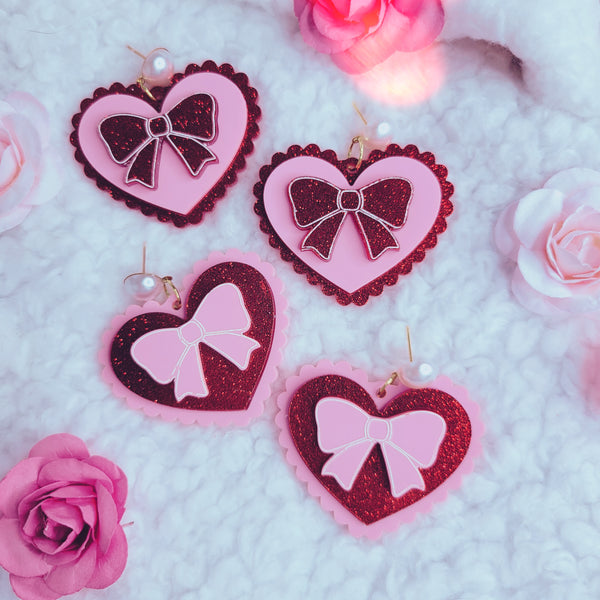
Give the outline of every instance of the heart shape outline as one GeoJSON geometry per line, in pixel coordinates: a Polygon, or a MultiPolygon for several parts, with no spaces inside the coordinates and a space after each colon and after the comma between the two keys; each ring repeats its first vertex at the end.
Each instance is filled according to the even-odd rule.
{"type": "MultiPolygon", "coordinates": [[[[444,500],[449,492],[460,487],[463,477],[473,470],[474,460],[482,452],[481,439],[485,428],[479,417],[479,406],[469,398],[467,390],[443,376],[437,378],[424,394],[397,383],[388,387],[386,397],[381,400],[377,394],[383,381],[369,381],[367,374],[345,362],[333,363],[323,359],[315,366],[306,364],[296,376],[290,377],[286,382],[286,390],[279,395],[277,402],[279,410],[275,420],[280,430],[279,441],[284,450],[286,459],[295,470],[296,477],[307,485],[308,492],[320,501],[322,508],[331,513],[338,523],[347,527],[352,536],[375,539],[414,519],[418,514],[430,511],[435,503],[444,500]],[[294,402],[304,394],[315,399],[314,404],[331,393],[334,397],[340,389],[353,390],[372,402],[373,407],[361,406],[365,411],[374,416],[391,417],[413,409],[423,408],[423,398],[430,392],[436,392],[431,397],[453,402],[464,411],[470,424],[470,439],[464,456],[448,477],[422,492],[413,489],[398,499],[394,504],[406,504],[369,523],[360,520],[343,501],[352,497],[352,490],[345,492],[332,476],[318,476],[314,471],[316,463],[321,467],[331,456],[320,449],[316,441],[316,422],[312,405],[294,409],[294,402]],[[292,430],[297,426],[304,428],[303,439],[309,448],[302,448],[292,430]],[[406,410],[390,410],[394,404],[403,403],[406,410]],[[323,392],[314,397],[314,388],[320,388],[323,392]],[[402,401],[403,395],[408,393],[407,402],[402,401]],[[310,454],[308,461],[302,452],[310,454]],[[391,392],[395,394],[390,400],[391,392]]],[[[384,462],[379,447],[374,447],[356,479],[354,486],[361,485],[372,494],[375,487],[379,493],[385,488],[390,497],[384,462]]],[[[426,482],[431,481],[431,471],[440,468],[439,454],[436,462],[428,469],[420,471],[426,482]]],[[[450,438],[447,432],[440,448],[440,455],[447,452],[450,438]]],[[[440,413],[431,402],[425,409],[440,413]]],[[[451,435],[456,436],[459,430],[455,428],[451,435]]]]}
{"type": "MultiPolygon", "coordinates": [[[[231,65],[226,63],[218,66],[212,61],[206,61],[200,66],[192,63],[186,67],[185,72],[173,75],[170,86],[153,88],[151,92],[156,99],[152,101],[136,83],[126,87],[120,83],[114,83],[108,88],[97,88],[92,97],[82,100],[79,112],[72,117],[73,130],[70,136],[70,142],[75,148],[75,159],[83,166],[85,175],[95,181],[98,188],[106,192],[115,200],[124,202],[128,208],[139,210],[146,216],[153,216],[161,222],[171,222],[177,227],[200,223],[205,213],[213,209],[216,202],[224,196],[228,187],[235,183],[238,172],[246,166],[246,158],[254,149],[253,140],[258,136],[261,111],[257,103],[258,92],[249,85],[246,74],[235,71],[231,65]],[[114,109],[102,112],[98,104],[116,98],[135,110],[139,108],[145,117],[157,116],[177,91],[177,86],[186,79],[195,76],[209,78],[204,81],[218,102],[228,98],[231,104],[245,111],[245,115],[235,113],[236,122],[231,124],[217,111],[217,127],[227,128],[227,143],[221,143],[220,152],[226,159],[204,169],[197,178],[182,181],[184,197],[181,192],[176,196],[182,204],[182,213],[169,206],[170,199],[175,197],[172,192],[173,182],[177,182],[179,171],[185,177],[184,167],[176,156],[170,156],[169,150],[160,156],[167,166],[163,172],[169,174],[170,181],[164,185],[171,191],[163,193],[159,186],[155,189],[145,189],[139,184],[126,184],[124,169],[119,165],[113,164],[95,130],[102,118],[116,113],[114,109]],[[86,122],[86,114],[91,110],[100,114],[90,115],[90,123],[86,122]],[[171,176],[171,167],[177,172],[171,176]],[[242,120],[245,124],[242,131],[242,120]]],[[[218,134],[215,144],[220,144],[218,134]]],[[[206,91],[200,88],[196,91],[206,91]]]]}
{"type": "MultiPolygon", "coordinates": [[[[403,148],[395,144],[389,145],[385,151],[374,150],[357,170],[357,158],[339,159],[333,150],[321,150],[317,145],[312,144],[303,148],[297,145],[290,146],[286,153],[277,153],[272,156],[271,163],[260,168],[259,181],[254,185],[255,204],[254,209],[260,220],[260,229],[269,236],[269,242],[272,247],[279,249],[282,259],[293,264],[295,272],[306,275],[309,284],[321,286],[324,295],[334,296],[340,305],[364,305],[370,297],[380,295],[385,286],[396,285],[399,275],[409,274],[413,264],[424,260],[427,250],[436,246],[438,237],[447,228],[446,217],[454,211],[450,198],[455,188],[447,179],[447,167],[435,163],[435,156],[429,152],[420,153],[416,146],[410,145],[403,148]],[[416,175],[422,179],[424,168],[430,173],[429,190],[433,181],[439,185],[437,210],[432,214],[432,203],[428,208],[430,223],[415,240],[410,228],[405,226],[401,235],[407,235],[407,245],[409,249],[400,256],[384,253],[378,262],[363,258],[364,252],[361,244],[347,237],[345,248],[353,253],[350,261],[339,255],[328,263],[300,248],[300,240],[307,234],[306,230],[301,230],[294,224],[291,206],[288,213],[289,198],[283,196],[284,179],[291,180],[299,176],[303,166],[294,166],[291,176],[282,171],[300,157],[312,157],[321,161],[323,172],[332,164],[336,186],[345,181],[347,190],[373,182],[378,176],[370,176],[374,165],[387,158],[402,158],[406,166],[408,160],[412,161],[411,168],[420,169],[421,173],[416,175]],[[350,289],[339,281],[345,278],[355,280],[350,289]],[[374,271],[365,280],[364,273],[374,271]],[[355,282],[362,277],[360,284],[355,282]]],[[[342,232],[336,244],[340,243],[343,235],[353,236],[358,240],[357,234],[348,229],[342,232]]],[[[402,176],[402,173],[394,172],[386,175],[402,176]]],[[[407,224],[413,219],[409,210],[407,224]]],[[[377,169],[379,178],[381,174],[381,164],[377,169]]],[[[306,176],[314,176],[314,173],[302,173],[306,176]]]]}
{"type": "Polygon", "coordinates": [[[181,310],[172,309],[172,295],[161,304],[155,301],[146,302],[143,306],[130,305],[124,313],[113,318],[109,327],[103,334],[98,358],[102,367],[102,377],[110,386],[115,396],[125,399],[128,405],[149,415],[186,424],[214,425],[221,426],[232,425],[243,426],[263,412],[265,400],[271,395],[271,384],[277,379],[277,369],[286,340],[287,318],[285,314],[287,303],[283,293],[283,286],[271,265],[262,261],[257,255],[232,249],[226,253],[214,252],[205,260],[195,263],[192,273],[185,277],[180,292],[184,304],[181,310]],[[207,381],[212,392],[205,398],[192,398],[177,402],[173,391],[174,383],[162,385],[152,380],[149,374],[131,358],[131,347],[136,340],[149,331],[179,326],[190,321],[196,309],[204,297],[220,283],[231,282],[238,286],[252,321],[248,336],[270,341],[268,348],[264,345],[252,354],[247,370],[239,370],[211,348],[200,342],[200,351],[207,381]],[[216,401],[222,404],[234,401],[239,405],[231,409],[215,410],[204,407],[216,401]],[[253,306],[251,300],[256,294],[251,282],[260,285],[263,295],[262,302],[253,306]],[[225,384],[212,386],[228,367],[233,376],[225,384]],[[138,387],[153,390],[159,399],[145,396],[135,389],[135,381],[138,387]],[[267,310],[266,297],[270,298],[273,314],[255,318],[267,310]],[[270,330],[260,332],[259,320],[267,322],[270,317],[270,330]],[[255,378],[249,389],[243,380],[249,372],[255,378]],[[244,275],[237,284],[236,277],[232,273],[231,265],[244,275]]]}

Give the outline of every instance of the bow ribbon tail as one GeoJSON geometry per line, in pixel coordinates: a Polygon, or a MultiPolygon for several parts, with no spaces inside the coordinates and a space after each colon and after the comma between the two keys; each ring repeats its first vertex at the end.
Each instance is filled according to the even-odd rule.
{"type": "Polygon", "coordinates": [[[251,353],[260,346],[259,342],[238,332],[231,332],[207,333],[202,342],[212,348],[243,371],[248,367],[251,353]]]}
{"type": "Polygon", "coordinates": [[[185,164],[191,174],[195,176],[199,174],[205,164],[215,161],[218,162],[216,155],[212,152],[197,138],[176,133],[172,133],[166,137],[171,146],[185,164]]]}
{"type": "Polygon", "coordinates": [[[154,181],[159,145],[159,139],[152,138],[143,144],[133,157],[127,172],[125,183],[138,182],[147,187],[154,188],[154,181]]]}
{"type": "Polygon", "coordinates": [[[351,489],[364,463],[374,446],[375,442],[366,438],[364,438],[335,451],[333,456],[325,463],[321,471],[322,475],[329,475],[333,476],[342,488],[347,491],[351,489]]]}
{"type": "Polygon", "coordinates": [[[315,225],[304,239],[302,243],[302,250],[311,249],[324,259],[329,260],[333,246],[343,222],[347,214],[346,212],[341,210],[327,216],[321,220],[315,225]]]}
{"type": "Polygon", "coordinates": [[[399,248],[398,242],[391,232],[388,224],[384,221],[365,211],[358,211],[355,215],[356,221],[361,232],[371,259],[376,260],[386,249],[395,249],[399,248]]]}
{"type": "Polygon", "coordinates": [[[425,490],[425,483],[419,469],[419,464],[415,459],[393,444],[388,442],[380,444],[390,484],[390,489],[393,496],[397,498],[402,496],[412,489],[425,490]]]}
{"type": "Polygon", "coordinates": [[[187,396],[202,397],[208,396],[209,392],[207,387],[201,360],[200,353],[199,344],[194,344],[188,346],[180,358],[177,373],[175,377],[175,395],[178,402],[187,396]]]}

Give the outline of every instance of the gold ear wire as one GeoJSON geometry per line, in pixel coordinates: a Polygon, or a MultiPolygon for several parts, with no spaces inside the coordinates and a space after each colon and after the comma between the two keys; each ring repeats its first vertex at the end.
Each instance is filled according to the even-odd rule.
{"type": "MultiPolygon", "coordinates": [[[[391,375],[377,391],[378,397],[383,398],[386,393],[386,388],[391,385],[399,378],[399,374],[395,370],[391,375]]],[[[409,360],[412,364],[413,360],[412,347],[411,343],[410,330],[408,324],[406,327],[407,347],[408,346],[409,360]]]]}
{"type": "MultiPolygon", "coordinates": [[[[154,101],[156,101],[156,99],[150,91],[146,84],[145,80],[142,74],[140,74],[136,81],[141,88],[144,92],[148,96],[154,101]]],[[[148,58],[146,56],[129,45],[126,45],[127,48],[135,54],[143,59],[148,58]]]]}

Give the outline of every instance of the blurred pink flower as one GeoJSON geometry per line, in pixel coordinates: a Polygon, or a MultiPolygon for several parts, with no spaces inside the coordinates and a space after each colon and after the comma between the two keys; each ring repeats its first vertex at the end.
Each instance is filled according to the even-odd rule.
{"type": "Polygon", "coordinates": [[[28,458],[17,464],[0,483],[0,565],[10,573],[10,581],[16,595],[23,600],[53,600],[86,587],[99,589],[109,586],[121,576],[127,560],[127,542],[122,528],[119,523],[123,514],[127,491],[127,481],[123,472],[114,463],[100,456],[90,456],[85,444],[77,437],[67,434],[58,434],[47,437],[32,448],[28,458]]]}
{"type": "Polygon", "coordinates": [[[14,92],[5,99],[0,101],[0,232],[13,228],[24,220],[33,206],[43,203],[56,195],[60,186],[60,179],[48,146],[48,112],[33,96],[23,92],[14,92]]]}
{"type": "Polygon", "coordinates": [[[600,173],[589,169],[575,168],[560,172],[551,178],[543,188],[532,192],[505,210],[496,227],[496,242],[501,251],[517,262],[512,281],[512,288],[518,300],[529,309],[542,314],[586,313],[600,309],[600,173]]]}
{"type": "Polygon", "coordinates": [[[329,54],[338,67],[349,73],[363,73],[390,57],[396,51],[411,52],[430,45],[440,32],[444,23],[444,12],[440,0],[294,0],[294,10],[299,22],[302,35],[306,43],[321,52],[329,54]]]}

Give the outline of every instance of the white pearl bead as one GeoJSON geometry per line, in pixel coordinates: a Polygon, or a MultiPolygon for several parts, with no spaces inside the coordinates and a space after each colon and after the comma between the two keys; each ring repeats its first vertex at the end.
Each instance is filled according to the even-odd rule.
{"type": "Polygon", "coordinates": [[[152,51],[144,60],[141,73],[145,83],[148,87],[168,85],[174,72],[174,65],[169,53],[165,48],[159,48],[152,51]]]}
{"type": "Polygon", "coordinates": [[[124,284],[127,293],[136,300],[141,301],[147,301],[156,298],[163,290],[162,280],[157,276],[147,273],[137,273],[126,278],[124,284]]]}
{"type": "Polygon", "coordinates": [[[376,125],[367,127],[364,136],[367,148],[370,151],[374,149],[384,150],[392,140],[392,130],[391,125],[387,122],[381,122],[376,125]]]}
{"type": "Polygon", "coordinates": [[[400,379],[405,385],[411,388],[421,388],[425,387],[437,377],[437,371],[433,366],[428,363],[422,362],[409,362],[403,366],[399,373],[400,379]]]}

